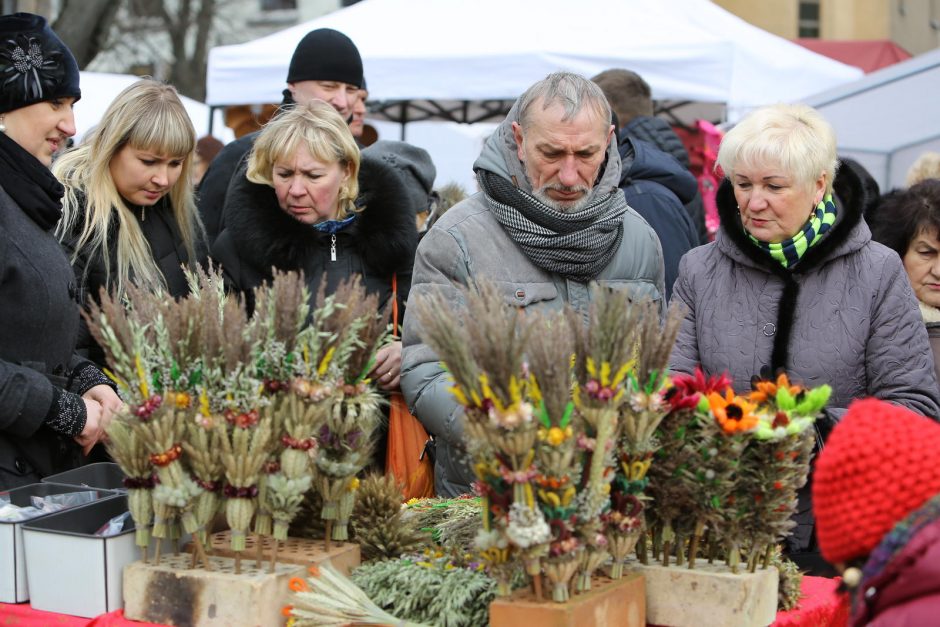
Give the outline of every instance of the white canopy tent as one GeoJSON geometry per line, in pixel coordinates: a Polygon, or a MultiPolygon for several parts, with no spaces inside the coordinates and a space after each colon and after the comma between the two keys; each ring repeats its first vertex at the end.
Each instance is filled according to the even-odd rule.
{"type": "Polygon", "coordinates": [[[611,67],[626,67],[640,73],[652,86],[654,99],[725,103],[730,120],[755,106],[778,101],[792,101],[862,76],[861,70],[837,62],[750,25],[707,0],[582,0],[574,5],[570,0],[477,0],[470,4],[459,0],[365,0],[350,7],[251,42],[211,49],[207,74],[207,101],[209,105],[279,103],[290,58],[299,40],[314,28],[331,27],[345,33],[355,42],[363,57],[371,101],[404,101],[397,114],[382,109],[395,122],[438,117],[462,121],[478,121],[505,113],[505,101],[513,101],[531,84],[553,71],[566,70],[590,76],[611,67]]]}
{"type": "Polygon", "coordinates": [[[907,171],[919,155],[927,151],[940,151],[940,48],[872,73],[859,80],[807,98],[805,102],[819,110],[835,128],[840,155],[854,158],[868,169],[883,191],[903,185],[907,171]]]}
{"type": "MultiPolygon", "coordinates": [[[[79,143],[90,129],[99,123],[106,109],[121,91],[140,79],[131,75],[88,72],[82,71],[80,78],[80,84],[83,96],[74,107],[76,130],[75,142],[79,143]]],[[[181,95],[182,101],[196,130],[197,138],[209,134],[210,106],[181,95]]],[[[234,137],[234,133],[224,125],[221,111],[216,111],[212,134],[223,142],[231,141],[234,137]]]]}

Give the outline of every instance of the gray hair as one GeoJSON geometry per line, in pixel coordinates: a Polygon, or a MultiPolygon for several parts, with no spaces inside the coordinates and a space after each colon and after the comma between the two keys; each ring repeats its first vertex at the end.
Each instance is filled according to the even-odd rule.
{"type": "Polygon", "coordinates": [[[611,120],[611,110],[606,97],[598,85],[586,78],[570,72],[557,72],[549,75],[544,79],[532,85],[519,99],[518,121],[523,130],[528,128],[530,121],[530,107],[540,100],[544,111],[554,104],[561,104],[564,108],[563,121],[567,121],[581,112],[586,105],[590,106],[605,124],[609,124],[611,120]]]}

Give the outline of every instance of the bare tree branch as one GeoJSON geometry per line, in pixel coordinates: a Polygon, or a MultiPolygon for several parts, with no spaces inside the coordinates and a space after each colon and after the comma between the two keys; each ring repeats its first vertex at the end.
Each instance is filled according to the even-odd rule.
{"type": "Polygon", "coordinates": [[[75,57],[80,68],[84,69],[105,46],[111,26],[122,2],[109,0],[63,0],[60,12],[52,28],[70,49],[75,57]]]}

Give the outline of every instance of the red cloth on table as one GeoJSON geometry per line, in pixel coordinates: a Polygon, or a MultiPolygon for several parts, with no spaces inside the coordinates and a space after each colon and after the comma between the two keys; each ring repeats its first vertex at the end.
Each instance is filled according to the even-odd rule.
{"type": "Polygon", "coordinates": [[[41,611],[32,608],[28,603],[16,604],[6,604],[0,603],[0,624],[4,627],[10,626],[23,627],[162,627],[152,623],[133,621],[125,618],[121,609],[91,619],[69,615],[41,611]]]}
{"type": "Polygon", "coordinates": [[[834,579],[806,576],[802,579],[801,590],[803,597],[796,609],[785,612],[778,612],[773,627],[846,627],[848,620],[848,605],[835,593],[841,581],[838,577],[834,579]]]}

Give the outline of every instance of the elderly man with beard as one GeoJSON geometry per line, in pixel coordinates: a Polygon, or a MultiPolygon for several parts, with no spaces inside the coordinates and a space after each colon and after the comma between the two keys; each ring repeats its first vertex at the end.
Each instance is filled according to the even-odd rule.
{"type": "MultiPolygon", "coordinates": [[[[607,99],[593,82],[572,73],[555,73],[532,86],[517,101],[502,124],[487,141],[474,167],[482,191],[451,208],[427,233],[418,248],[410,298],[440,290],[458,304],[457,288],[483,276],[500,286],[509,305],[527,308],[562,308],[566,303],[585,313],[591,302],[591,282],[662,301],[664,292],[663,258],[658,238],[649,225],[627,205],[619,185],[621,164],[607,99]]],[[[417,320],[406,312],[403,341],[402,390],[412,410],[435,439],[435,483],[437,494],[449,497],[468,492],[473,478],[463,438],[463,411],[449,391],[451,383],[433,351],[421,341],[417,320]]]]}

